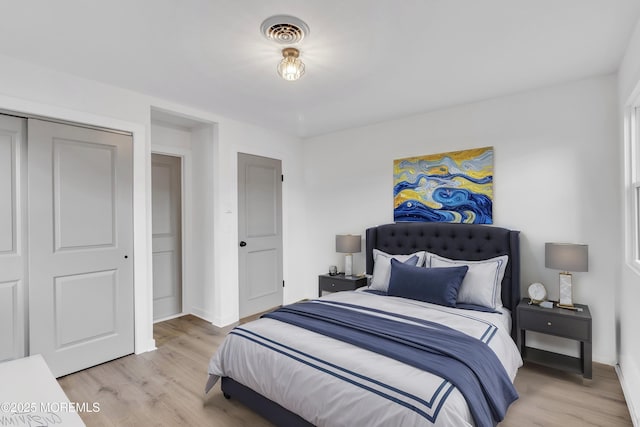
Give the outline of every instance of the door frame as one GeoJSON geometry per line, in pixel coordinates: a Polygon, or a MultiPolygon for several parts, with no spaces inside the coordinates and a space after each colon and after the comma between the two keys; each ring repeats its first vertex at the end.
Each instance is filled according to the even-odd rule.
{"type": "MultiPolygon", "coordinates": [[[[191,164],[191,150],[176,147],[162,146],[152,146],[151,154],[160,154],[179,158],[181,163],[181,251],[181,289],[182,295],[181,312],[172,317],[178,317],[184,315],[189,311],[185,308],[192,306],[189,297],[190,293],[188,287],[191,266],[187,261],[191,259],[190,246],[192,239],[192,229],[190,225],[191,221],[185,221],[185,218],[191,218],[192,207],[191,204],[192,199],[191,164]]],[[[153,322],[155,323],[169,319],[164,318],[153,322]]],[[[153,302],[153,286],[151,286],[151,296],[153,302]]],[[[151,257],[150,262],[153,267],[153,258],[151,257]]],[[[153,283],[153,277],[151,277],[151,283],[153,283]]]]}

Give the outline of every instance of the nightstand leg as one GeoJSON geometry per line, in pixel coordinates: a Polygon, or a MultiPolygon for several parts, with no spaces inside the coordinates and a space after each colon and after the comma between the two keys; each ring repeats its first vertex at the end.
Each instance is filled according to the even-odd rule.
{"type": "Polygon", "coordinates": [[[583,373],[583,377],[588,379],[592,379],[592,342],[581,342],[581,357],[583,366],[582,367],[583,373]]]}
{"type": "Polygon", "coordinates": [[[526,330],[522,329],[521,329],[517,335],[517,345],[519,352],[520,350],[521,355],[524,355],[524,350],[526,346],[526,330]]]}

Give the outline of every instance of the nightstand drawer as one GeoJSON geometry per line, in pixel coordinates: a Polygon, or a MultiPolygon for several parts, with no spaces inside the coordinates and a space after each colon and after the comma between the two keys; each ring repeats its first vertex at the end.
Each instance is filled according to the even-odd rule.
{"type": "Polygon", "coordinates": [[[331,278],[320,278],[320,284],[321,290],[333,292],[342,291],[353,290],[355,289],[355,285],[353,281],[343,280],[331,278]]]}
{"type": "Polygon", "coordinates": [[[319,296],[322,296],[322,292],[352,291],[360,287],[367,285],[367,277],[350,276],[346,276],[343,274],[339,274],[334,276],[326,275],[319,275],[319,296]]]}
{"type": "Polygon", "coordinates": [[[587,320],[576,318],[574,319],[563,316],[559,316],[552,314],[545,314],[538,311],[529,311],[525,309],[519,312],[520,329],[524,329],[582,341],[590,341],[590,326],[587,320]]]}

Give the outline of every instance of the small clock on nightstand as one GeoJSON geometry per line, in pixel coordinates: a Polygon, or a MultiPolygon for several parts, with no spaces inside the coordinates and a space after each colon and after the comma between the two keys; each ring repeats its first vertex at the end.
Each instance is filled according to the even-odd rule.
{"type": "Polygon", "coordinates": [[[543,308],[553,308],[553,302],[547,301],[547,292],[545,287],[542,283],[536,282],[529,285],[528,289],[528,293],[530,300],[530,304],[536,304],[543,308]]]}
{"type": "Polygon", "coordinates": [[[535,282],[531,284],[528,288],[528,294],[530,299],[533,304],[538,304],[546,300],[547,293],[546,289],[542,283],[535,282]]]}

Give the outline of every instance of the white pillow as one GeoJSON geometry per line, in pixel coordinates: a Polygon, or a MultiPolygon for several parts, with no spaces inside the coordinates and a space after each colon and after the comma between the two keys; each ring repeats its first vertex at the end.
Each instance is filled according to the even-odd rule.
{"type": "Polygon", "coordinates": [[[387,292],[391,273],[391,259],[395,259],[401,262],[406,262],[414,256],[418,258],[416,266],[423,267],[426,254],[425,250],[406,255],[392,255],[376,249],[373,249],[374,266],[372,279],[369,288],[375,290],[387,292]]]}
{"type": "Polygon", "coordinates": [[[503,279],[508,261],[508,255],[505,255],[481,261],[455,260],[450,259],[431,253],[427,253],[427,258],[426,267],[449,267],[465,265],[469,267],[458,292],[457,301],[459,303],[474,304],[490,308],[494,310],[499,310],[503,306],[501,298],[501,288],[503,279]]]}

